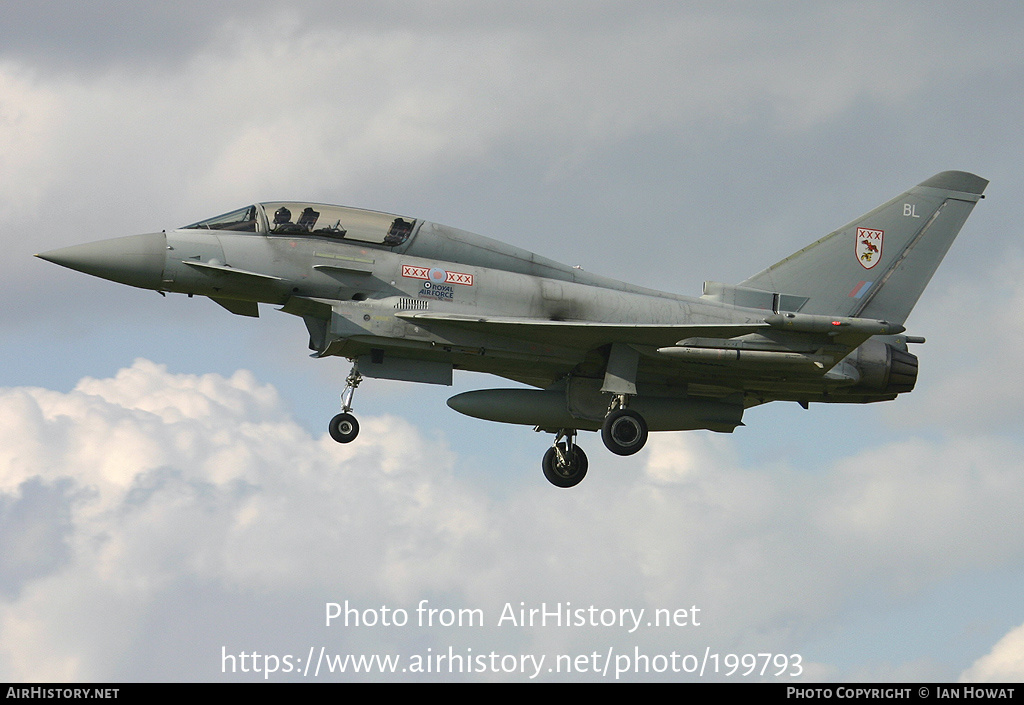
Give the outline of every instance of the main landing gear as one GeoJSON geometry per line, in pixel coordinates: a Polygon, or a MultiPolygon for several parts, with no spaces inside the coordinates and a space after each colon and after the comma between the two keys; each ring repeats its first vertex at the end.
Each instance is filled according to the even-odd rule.
{"type": "Polygon", "coordinates": [[[358,370],[357,364],[353,362],[353,366],[346,380],[346,385],[341,395],[342,407],[342,413],[338,414],[331,419],[328,429],[331,436],[337,443],[348,443],[354,440],[359,432],[359,425],[357,420],[351,412],[354,392],[363,379],[358,370]]]}
{"type": "Polygon", "coordinates": [[[643,417],[638,413],[626,407],[627,395],[621,394],[615,396],[602,425],[601,433],[604,444],[612,452],[621,456],[625,456],[634,454],[643,448],[648,438],[648,427],[643,417]]]}
{"type": "Polygon", "coordinates": [[[542,463],[544,475],[555,486],[564,488],[573,487],[583,480],[586,475],[588,467],[588,460],[584,452],[574,441],[576,433],[576,429],[562,429],[558,433],[553,444],[545,453],[542,463]]]}
{"type": "MultiPolygon", "coordinates": [[[[626,395],[616,395],[612,402],[601,429],[602,440],[607,448],[614,453],[621,456],[632,455],[643,448],[648,438],[648,428],[645,420],[638,412],[625,407],[626,395]]],[[[543,472],[548,481],[558,487],[565,488],[572,487],[580,483],[588,472],[588,459],[581,447],[575,444],[575,437],[578,432],[574,429],[560,429],[557,434],[552,445],[545,453],[542,463],[543,472]]]]}

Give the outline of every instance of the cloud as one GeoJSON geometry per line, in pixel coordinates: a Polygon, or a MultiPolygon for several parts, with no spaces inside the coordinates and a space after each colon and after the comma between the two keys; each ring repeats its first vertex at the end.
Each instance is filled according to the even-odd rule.
{"type": "Polygon", "coordinates": [[[960,675],[959,683],[1007,682],[1016,683],[1024,681],[1024,624],[1008,632],[999,642],[995,644],[990,652],[979,659],[960,675]]]}
{"type": "Polygon", "coordinates": [[[1004,253],[982,280],[973,279],[938,291],[932,302],[920,312],[921,320],[914,318],[914,325],[928,332],[929,343],[916,350],[923,360],[921,374],[930,376],[924,393],[915,393],[893,419],[902,425],[922,425],[937,424],[967,430],[1017,431],[1024,408],[1024,379],[1012,372],[1024,364],[1024,285],[1020,276],[1024,270],[1024,259],[1016,248],[1004,253]]]}
{"type": "MultiPolygon", "coordinates": [[[[428,438],[398,417],[364,417],[360,439],[348,447],[309,434],[290,419],[276,390],[243,371],[230,376],[177,374],[141,359],[109,379],[84,379],[69,393],[25,387],[0,390],[0,635],[0,676],[10,680],[220,679],[218,649],[305,650],[328,639],[335,649],[412,651],[447,647],[552,653],[580,653],[637,643],[650,652],[704,648],[793,651],[807,638],[861,605],[855,596],[869,588],[883,607],[891,595],[912,595],[972,569],[1019,561],[1024,545],[1013,539],[1024,482],[1012,460],[1021,450],[952,441],[932,445],[916,439],[859,452],[818,477],[784,466],[761,467],[740,461],[727,438],[708,433],[654,434],[638,475],[595,453],[588,482],[566,493],[537,482],[493,498],[453,472],[460,460],[441,438],[428,438]],[[507,604],[529,608],[560,603],[615,608],[691,610],[704,626],[634,633],[598,628],[497,628],[494,623],[507,604]],[[483,630],[322,631],[324,602],[349,600],[360,609],[415,608],[423,598],[432,606],[481,609],[490,619],[483,630]],[[168,645],[188,642],[192,649],[176,652],[168,645]]],[[[835,674],[836,668],[807,661],[808,673],[835,674]]]]}
{"type": "Polygon", "coordinates": [[[481,524],[481,499],[452,484],[450,453],[396,418],[365,419],[363,434],[379,442],[343,448],[325,437],[314,439],[283,414],[276,392],[242,371],[227,379],[216,375],[171,375],[162,366],[142,360],[108,380],[85,379],[70,394],[24,388],[0,392],[0,526],[5,527],[5,558],[0,570],[8,600],[0,609],[5,657],[0,670],[13,680],[88,679],[111,674],[126,645],[139,638],[148,610],[159,611],[160,596],[181,580],[220,585],[227,592],[301,590],[306,586],[343,585],[352,593],[395,599],[436,584],[448,586],[458,573],[458,546],[487,530],[481,524]],[[95,633],[104,610],[122,615],[95,633]],[[59,648],[48,641],[63,633],[59,648]],[[27,560],[37,550],[47,559],[27,560]]]}
{"type": "Polygon", "coordinates": [[[31,70],[0,62],[0,190],[4,195],[0,200],[0,223],[19,216],[25,218],[37,214],[48,189],[54,180],[54,156],[47,144],[59,130],[63,121],[60,115],[62,104],[58,91],[44,82],[31,70]]]}
{"type": "Polygon", "coordinates": [[[66,479],[48,484],[36,476],[18,485],[16,492],[0,496],[0,596],[9,599],[16,599],[23,583],[53,573],[68,562],[71,551],[66,539],[72,530],[70,505],[74,498],[67,492],[73,483],[66,479]]]}
{"type": "MultiPolygon", "coordinates": [[[[267,3],[261,11],[206,8],[208,32],[194,33],[195,12],[171,12],[159,21],[190,36],[174,64],[139,62],[134,49],[102,70],[77,74],[17,55],[0,64],[0,105],[12,139],[0,144],[0,158],[18,178],[0,201],[0,214],[14,221],[43,198],[59,209],[49,217],[71,218],[81,227],[110,225],[110,192],[121,192],[124,215],[153,218],[152,202],[164,202],[161,215],[186,221],[284,188],[312,196],[379,193],[384,184],[414,183],[507,154],[526,153],[552,174],[605,147],[666,129],[680,141],[752,122],[798,132],[826,122],[860,102],[899,103],[972,70],[978,60],[956,61],[941,49],[948,25],[908,34],[901,27],[923,21],[919,14],[882,5],[815,12],[815,22],[778,22],[768,33],[760,11],[651,11],[631,13],[623,23],[577,22],[585,8],[558,14],[562,22],[527,24],[503,12],[441,27],[403,19],[423,14],[396,12],[393,20],[328,21],[314,4],[290,9],[267,3]],[[873,37],[870,51],[860,50],[864,30],[873,37]],[[902,66],[897,80],[887,69],[894,63],[902,66]]],[[[33,27],[28,9],[18,15],[33,27]]]]}

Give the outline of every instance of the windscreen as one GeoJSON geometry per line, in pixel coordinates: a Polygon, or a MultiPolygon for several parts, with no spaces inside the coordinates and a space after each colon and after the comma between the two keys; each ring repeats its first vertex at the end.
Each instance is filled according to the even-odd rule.
{"type": "Polygon", "coordinates": [[[248,232],[257,232],[257,210],[255,204],[246,207],[188,225],[181,229],[198,229],[221,230],[248,232]]]}

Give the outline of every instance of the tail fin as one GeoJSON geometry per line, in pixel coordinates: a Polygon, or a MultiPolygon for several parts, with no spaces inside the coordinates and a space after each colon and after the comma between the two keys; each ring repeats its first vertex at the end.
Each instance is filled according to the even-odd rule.
{"type": "Polygon", "coordinates": [[[938,174],[865,215],[743,282],[740,286],[810,299],[800,309],[802,313],[865,317],[903,324],[987,185],[987,180],[966,172],[947,171],[938,174]]]}

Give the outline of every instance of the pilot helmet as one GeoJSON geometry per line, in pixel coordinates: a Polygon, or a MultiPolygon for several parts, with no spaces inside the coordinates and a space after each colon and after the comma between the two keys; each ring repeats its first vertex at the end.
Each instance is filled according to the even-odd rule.
{"type": "Polygon", "coordinates": [[[291,213],[289,209],[283,206],[275,212],[274,221],[275,224],[280,224],[290,222],[291,218],[291,213]]]}

